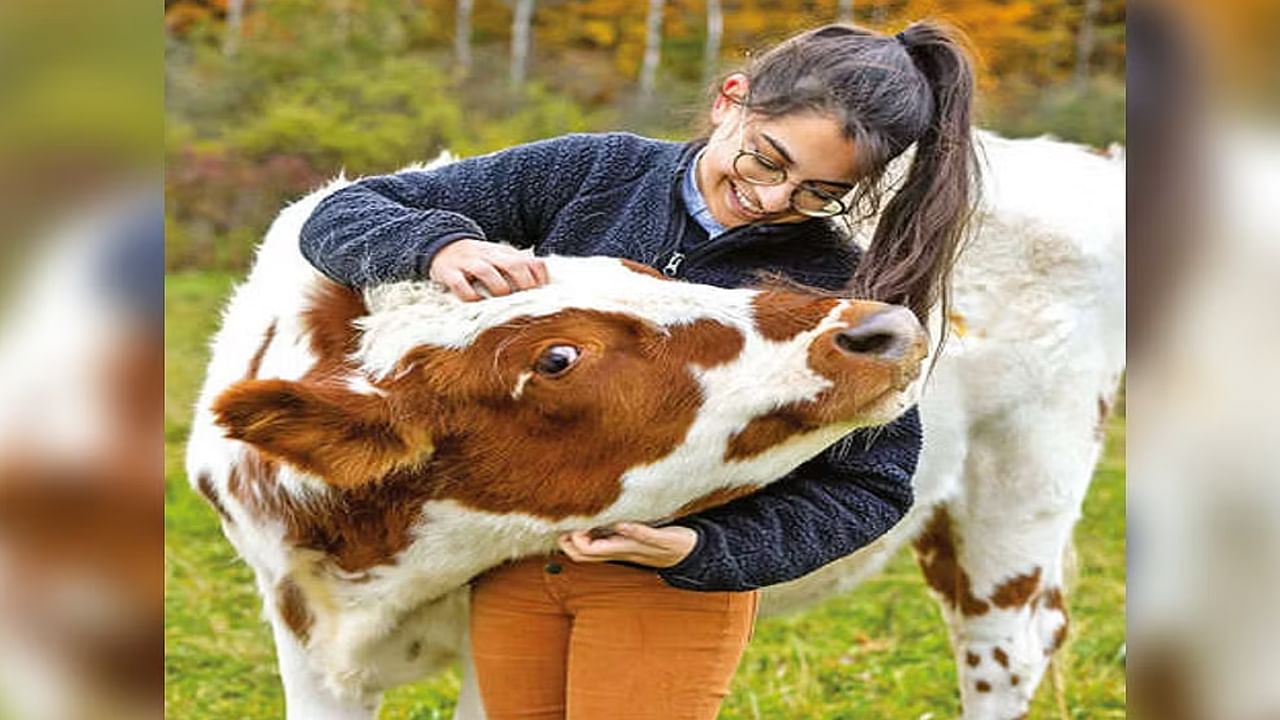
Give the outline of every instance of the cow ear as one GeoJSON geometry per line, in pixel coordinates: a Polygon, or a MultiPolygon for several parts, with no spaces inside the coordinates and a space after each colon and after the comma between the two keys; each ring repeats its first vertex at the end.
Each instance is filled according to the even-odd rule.
{"type": "Polygon", "coordinates": [[[396,425],[386,400],[382,397],[282,380],[250,380],[233,385],[216,399],[212,407],[216,423],[224,429],[227,437],[249,443],[263,453],[315,475],[338,487],[351,488],[375,482],[397,468],[419,463],[429,458],[432,448],[429,435],[425,429],[396,425]]]}

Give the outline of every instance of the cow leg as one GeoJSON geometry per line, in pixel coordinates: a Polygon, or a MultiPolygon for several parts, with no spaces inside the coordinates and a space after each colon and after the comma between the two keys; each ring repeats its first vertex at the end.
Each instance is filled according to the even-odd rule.
{"type": "Polygon", "coordinates": [[[340,698],[327,688],[319,675],[310,668],[305,649],[289,627],[278,618],[272,617],[271,622],[277,653],[279,668],[285,692],[287,720],[374,720],[381,699],[379,694],[361,699],[340,698]]]}
{"type": "Polygon", "coordinates": [[[1065,558],[1101,443],[1095,430],[1096,410],[1080,423],[1080,408],[1059,408],[1054,412],[1042,411],[975,428],[960,495],[938,506],[914,545],[924,576],[943,609],[956,658],[965,720],[1010,720],[1024,716],[1053,654],[1065,640],[1068,624],[1063,588],[1065,558]]]}

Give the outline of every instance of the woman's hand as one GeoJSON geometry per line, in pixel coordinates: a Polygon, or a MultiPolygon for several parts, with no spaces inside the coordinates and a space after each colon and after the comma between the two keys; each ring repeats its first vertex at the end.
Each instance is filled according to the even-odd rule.
{"type": "Polygon", "coordinates": [[[664,568],[674,566],[687,557],[697,544],[698,536],[696,530],[680,526],[669,526],[657,528],[635,523],[621,523],[611,528],[614,534],[604,537],[593,537],[591,530],[585,530],[562,534],[559,539],[559,547],[575,562],[600,562],[620,560],[653,567],[664,568]]]}
{"type": "Polygon", "coordinates": [[[429,278],[446,286],[459,298],[465,301],[474,301],[483,298],[472,283],[480,283],[494,296],[503,296],[515,291],[537,287],[548,282],[547,270],[543,261],[530,253],[497,243],[472,239],[464,239],[448,244],[435,255],[428,270],[429,278]]]}

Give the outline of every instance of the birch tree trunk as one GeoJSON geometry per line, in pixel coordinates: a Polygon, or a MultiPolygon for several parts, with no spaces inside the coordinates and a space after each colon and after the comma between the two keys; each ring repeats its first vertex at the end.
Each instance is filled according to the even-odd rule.
{"type": "Polygon", "coordinates": [[[660,54],[662,38],[662,17],[665,0],[649,0],[646,24],[646,39],[640,81],[640,88],[642,97],[651,97],[656,81],[656,75],[660,60],[660,54]]]}
{"type": "Polygon", "coordinates": [[[1089,79],[1089,62],[1094,50],[1095,40],[1094,34],[1097,15],[1100,10],[1101,0],[1085,0],[1083,14],[1077,35],[1076,62],[1074,80],[1077,87],[1083,88],[1089,79]]]}
{"type": "Polygon", "coordinates": [[[228,0],[227,9],[227,18],[224,32],[223,51],[224,55],[228,57],[234,56],[237,52],[242,30],[243,14],[243,0],[228,0]]]}
{"type": "Polygon", "coordinates": [[[341,46],[345,46],[348,44],[351,32],[351,9],[349,0],[336,0],[336,27],[338,39],[341,46]]]}
{"type": "Polygon", "coordinates": [[[512,31],[510,80],[512,85],[517,88],[525,83],[530,44],[531,27],[534,10],[535,0],[516,0],[512,31]]]}
{"type": "Polygon", "coordinates": [[[707,32],[704,56],[703,85],[707,86],[714,81],[719,69],[719,65],[723,30],[723,14],[720,0],[707,0],[707,32]]]}
{"type": "Polygon", "coordinates": [[[457,0],[456,7],[454,47],[455,51],[455,72],[458,77],[464,77],[469,73],[471,65],[471,18],[474,4],[473,0],[457,0]]]}
{"type": "Polygon", "coordinates": [[[852,24],[854,21],[854,9],[853,0],[838,0],[838,7],[837,22],[844,24],[852,24]]]}

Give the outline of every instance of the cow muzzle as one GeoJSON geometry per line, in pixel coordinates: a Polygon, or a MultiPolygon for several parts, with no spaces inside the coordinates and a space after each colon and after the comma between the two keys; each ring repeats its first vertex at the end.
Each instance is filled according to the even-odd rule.
{"type": "Polygon", "coordinates": [[[913,313],[904,308],[891,306],[863,318],[857,324],[834,334],[831,339],[838,349],[846,353],[877,358],[890,361],[919,362],[925,349],[925,337],[923,329],[913,313]]]}

